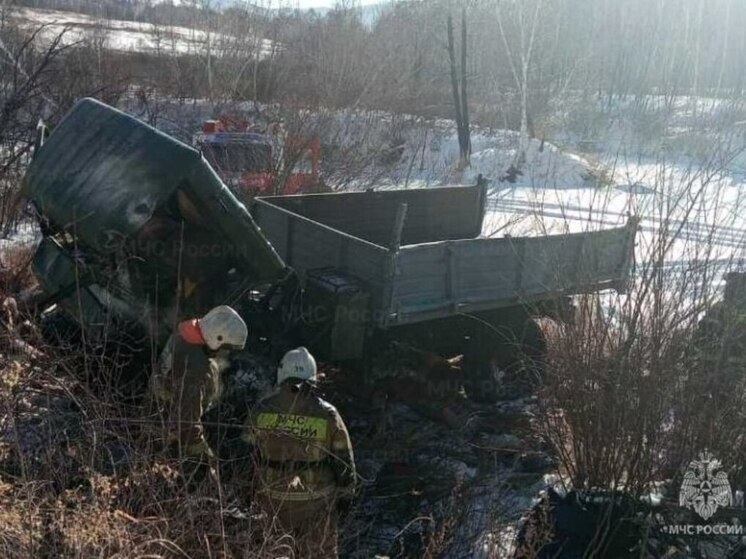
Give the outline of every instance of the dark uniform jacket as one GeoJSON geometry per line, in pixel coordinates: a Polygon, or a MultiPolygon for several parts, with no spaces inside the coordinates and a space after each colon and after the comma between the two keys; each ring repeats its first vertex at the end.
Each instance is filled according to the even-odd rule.
{"type": "Polygon", "coordinates": [[[348,432],[341,417],[335,407],[315,395],[309,386],[284,384],[278,392],[262,400],[251,413],[246,428],[245,439],[258,450],[260,467],[258,493],[273,500],[290,501],[307,501],[321,498],[328,499],[353,490],[355,479],[355,469],[353,453],[348,432]]]}
{"type": "Polygon", "coordinates": [[[166,407],[164,411],[168,417],[171,440],[179,440],[185,445],[187,454],[202,454],[210,452],[205,438],[201,418],[205,411],[219,399],[221,391],[221,372],[229,365],[226,359],[216,356],[208,356],[202,345],[191,344],[175,333],[169,340],[160,357],[159,368],[150,378],[150,390],[152,395],[166,407]]]}
{"type": "Polygon", "coordinates": [[[207,356],[202,345],[191,344],[175,333],[168,341],[159,360],[159,368],[151,380],[151,390],[158,399],[166,401],[178,400],[189,397],[198,392],[204,392],[203,398],[207,402],[212,402],[219,397],[221,391],[220,376],[222,371],[228,364],[221,359],[207,356]]]}

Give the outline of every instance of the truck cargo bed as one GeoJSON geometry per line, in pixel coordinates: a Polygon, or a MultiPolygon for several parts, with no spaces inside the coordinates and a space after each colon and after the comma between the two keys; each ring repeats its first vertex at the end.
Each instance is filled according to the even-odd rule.
{"type": "Polygon", "coordinates": [[[500,308],[559,296],[613,288],[624,289],[632,258],[636,226],[633,219],[624,227],[600,231],[549,236],[510,238],[479,238],[484,213],[485,189],[479,186],[457,186],[411,190],[321,194],[260,198],[255,201],[252,212],[257,223],[287,264],[303,274],[312,269],[333,268],[362,280],[371,294],[371,319],[376,326],[383,328],[441,318],[457,314],[500,308]]]}

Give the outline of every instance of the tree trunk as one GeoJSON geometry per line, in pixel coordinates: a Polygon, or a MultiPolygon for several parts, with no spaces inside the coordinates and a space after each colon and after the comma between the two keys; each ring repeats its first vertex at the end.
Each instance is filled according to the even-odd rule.
{"type": "Polygon", "coordinates": [[[468,102],[466,84],[466,62],[467,58],[466,43],[467,42],[465,12],[462,24],[461,82],[461,87],[459,92],[459,74],[456,61],[455,42],[454,37],[452,16],[449,14],[447,18],[448,48],[451,80],[454,102],[454,107],[460,153],[459,168],[461,170],[470,165],[469,161],[471,149],[468,116],[468,102]]]}
{"type": "Polygon", "coordinates": [[[462,157],[464,158],[467,166],[470,166],[471,145],[470,136],[470,125],[467,90],[467,35],[466,8],[462,8],[462,35],[461,68],[461,99],[462,107],[461,114],[464,140],[464,144],[461,148],[462,157]]]}
{"type": "Polygon", "coordinates": [[[454,113],[457,129],[460,152],[459,169],[463,169],[466,163],[464,151],[464,142],[460,95],[459,91],[458,76],[456,64],[455,43],[454,38],[452,17],[449,13],[447,17],[447,27],[448,49],[452,90],[454,103],[454,113]]]}

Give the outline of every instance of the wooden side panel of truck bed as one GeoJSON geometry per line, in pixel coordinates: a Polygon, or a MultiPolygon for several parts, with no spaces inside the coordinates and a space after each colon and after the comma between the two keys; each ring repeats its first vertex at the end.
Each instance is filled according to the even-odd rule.
{"type": "Polygon", "coordinates": [[[389,279],[393,263],[394,253],[373,243],[360,239],[257,198],[252,209],[255,220],[286,264],[302,274],[309,270],[325,268],[333,268],[360,279],[369,291],[374,309],[388,308],[388,297],[385,293],[390,283],[389,279]]]}
{"type": "Polygon", "coordinates": [[[302,274],[308,270],[331,267],[362,280],[371,293],[371,317],[376,327],[385,328],[451,316],[458,313],[494,309],[567,295],[611,288],[624,289],[632,259],[636,225],[633,220],[626,226],[608,230],[551,236],[511,238],[455,238],[444,233],[454,234],[452,216],[464,214],[462,235],[477,236],[483,210],[483,194],[476,187],[447,187],[407,191],[332,194],[256,199],[252,211],[254,218],[285,262],[302,274]],[[386,227],[391,227],[397,208],[404,200],[413,210],[402,236],[404,246],[383,247],[380,241],[392,237],[378,230],[376,221],[385,221],[386,227]],[[432,242],[406,245],[406,238],[417,237],[410,231],[418,231],[432,242]]]}
{"type": "Polygon", "coordinates": [[[623,290],[629,275],[636,225],[631,221],[627,226],[608,230],[552,236],[447,241],[402,247],[397,254],[390,294],[389,326],[412,323],[451,315],[460,312],[473,312],[535,301],[565,295],[596,291],[611,288],[623,290]]]}

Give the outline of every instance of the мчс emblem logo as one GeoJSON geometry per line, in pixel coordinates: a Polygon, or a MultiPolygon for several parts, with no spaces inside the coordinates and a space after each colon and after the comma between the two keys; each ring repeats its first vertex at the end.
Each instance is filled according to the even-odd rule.
{"type": "Polygon", "coordinates": [[[719,507],[726,507],[732,505],[732,491],[726,473],[722,470],[720,461],[714,458],[712,454],[706,451],[699,454],[699,459],[690,462],[684,475],[679,497],[680,506],[692,509],[706,521],[713,516],[719,507]]]}

